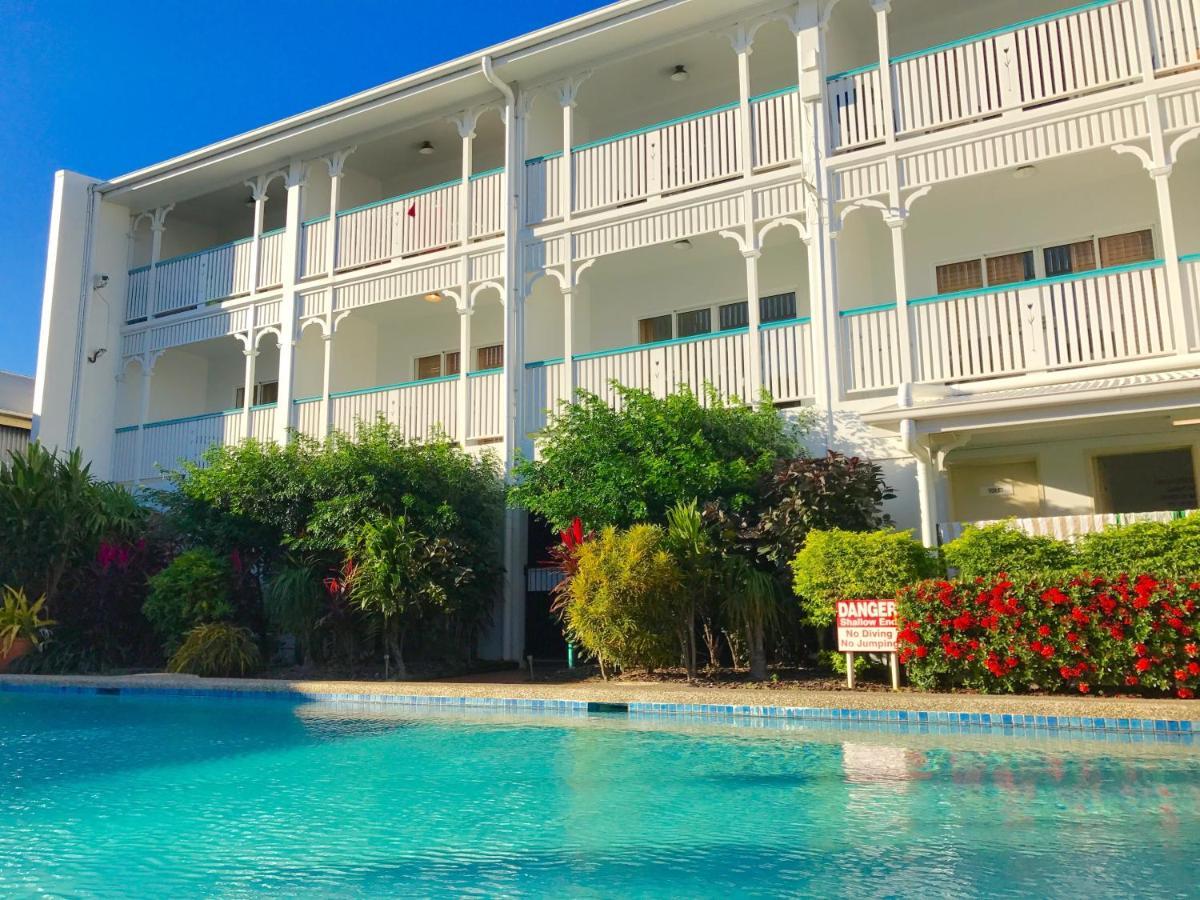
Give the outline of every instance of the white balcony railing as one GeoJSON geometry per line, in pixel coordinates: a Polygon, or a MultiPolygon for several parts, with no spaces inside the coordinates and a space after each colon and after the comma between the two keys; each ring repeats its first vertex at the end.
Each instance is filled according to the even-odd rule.
{"type": "MultiPolygon", "coordinates": [[[[1147,3],[1155,70],[1161,73],[1200,63],[1200,27],[1195,0],[1095,0],[1085,4],[890,59],[886,75],[891,81],[894,109],[890,110],[896,135],[926,132],[1019,109],[1032,107],[1134,81],[1142,75],[1134,3],[1147,3]]],[[[826,89],[832,148],[846,150],[882,141],[886,135],[880,67],[876,64],[829,76],[826,89]]]]}
{"type": "MultiPolygon", "coordinates": [[[[575,147],[571,154],[574,212],[589,212],[690,189],[736,177],[742,173],[740,142],[741,114],[739,104],[733,103],[575,147]]],[[[751,105],[752,145],[756,170],[790,163],[799,157],[799,99],[794,87],[752,98],[751,105]]],[[[525,217],[529,224],[562,217],[566,199],[562,196],[562,153],[557,153],[527,161],[525,169],[526,181],[525,217]]]]}
{"type": "Polygon", "coordinates": [[[468,440],[487,441],[501,439],[504,430],[503,375],[502,370],[489,370],[470,374],[468,378],[468,401],[469,405],[468,428],[468,440]]]}
{"type": "Polygon", "coordinates": [[[1191,351],[1200,349],[1200,253],[1183,256],[1181,260],[1185,306],[1190,316],[1189,327],[1189,342],[1191,351]]]}
{"type": "MultiPolygon", "coordinates": [[[[1141,359],[1167,354],[1175,350],[1162,261],[1152,261],[1091,272],[910,301],[908,308],[915,380],[919,382],[954,382],[1141,359]]],[[[895,388],[901,380],[901,344],[895,304],[841,312],[843,346],[849,391],[865,391],[895,388]]]]}
{"type": "MultiPolygon", "coordinates": [[[[236,444],[245,438],[244,410],[238,409],[146,424],[142,441],[142,459],[137,459],[139,436],[137,426],[116,429],[114,445],[114,481],[128,482],[158,478],[166,471],[177,469],[182,462],[200,462],[205,452],[213,445],[236,444]]],[[[254,437],[265,440],[273,439],[276,404],[254,407],[251,412],[251,432],[254,437]]]]}
{"type": "MultiPolygon", "coordinates": [[[[735,398],[748,402],[758,399],[751,396],[747,330],[743,328],[720,333],[576,355],[574,361],[577,388],[594,394],[615,406],[620,402],[612,383],[648,391],[661,398],[685,385],[706,402],[710,385],[724,398],[735,398]]],[[[792,403],[813,397],[813,365],[810,320],[806,318],[764,325],[760,333],[765,387],[777,403],[792,403]]],[[[566,398],[566,371],[562,359],[526,364],[524,387],[524,415],[527,429],[533,433],[545,426],[548,412],[552,412],[566,398]]]]}

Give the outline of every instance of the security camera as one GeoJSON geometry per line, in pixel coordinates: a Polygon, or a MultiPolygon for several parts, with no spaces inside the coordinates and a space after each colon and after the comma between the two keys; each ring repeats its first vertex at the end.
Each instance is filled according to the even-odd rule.
{"type": "Polygon", "coordinates": [[[100,290],[108,286],[110,279],[110,275],[103,273],[94,274],[93,281],[93,286],[94,290],[100,290]]]}

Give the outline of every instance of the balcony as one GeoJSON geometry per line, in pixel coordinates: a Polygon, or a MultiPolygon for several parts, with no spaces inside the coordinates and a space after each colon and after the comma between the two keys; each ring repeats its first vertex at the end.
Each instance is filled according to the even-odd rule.
{"type": "MultiPolygon", "coordinates": [[[[666,196],[740,177],[743,172],[740,132],[742,127],[740,105],[734,102],[573,147],[571,155],[573,195],[570,208],[573,213],[591,213],[652,198],[666,196]]],[[[760,171],[791,163],[799,158],[799,100],[795,86],[753,97],[750,104],[754,171],[760,171]]],[[[525,217],[527,225],[563,218],[563,153],[557,152],[526,161],[525,217]]]]}
{"type": "MultiPolygon", "coordinates": [[[[887,138],[883,77],[889,78],[894,108],[887,112],[898,139],[1042,105],[1140,80],[1142,73],[1135,5],[1145,3],[1149,19],[1152,66],[1157,76],[1200,65],[1200,15],[1193,0],[1097,0],[1083,5],[1005,25],[981,33],[892,57],[884,74],[876,62],[828,76],[826,92],[832,150],[846,151],[882,142],[887,138]]],[[[859,45],[866,46],[864,29],[859,45]]]]}

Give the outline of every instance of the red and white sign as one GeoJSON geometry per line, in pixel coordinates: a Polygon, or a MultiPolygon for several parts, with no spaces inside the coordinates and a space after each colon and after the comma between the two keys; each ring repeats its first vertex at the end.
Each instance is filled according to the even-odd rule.
{"type": "Polygon", "coordinates": [[[839,652],[874,653],[896,653],[897,647],[896,605],[894,600],[883,599],[837,600],[836,606],[838,648],[839,652]]]}

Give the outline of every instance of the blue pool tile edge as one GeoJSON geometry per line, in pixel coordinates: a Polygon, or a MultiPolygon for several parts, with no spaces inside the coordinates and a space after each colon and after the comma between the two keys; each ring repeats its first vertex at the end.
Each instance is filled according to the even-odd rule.
{"type": "Polygon", "coordinates": [[[1039,731],[1058,733],[1100,733],[1192,738],[1200,735],[1200,720],[1058,716],[1027,714],[773,706],[734,704],[691,704],[640,702],[618,703],[604,701],[423,695],[411,694],[306,691],[290,689],[267,690],[149,685],[118,685],[28,683],[0,680],[0,693],[47,693],[80,695],[165,696],[217,699],[241,699],[360,704],[378,704],[449,709],[480,709],[547,712],[585,715],[589,713],[624,713],[637,720],[673,717],[701,717],[715,719],[760,719],[852,725],[900,726],[956,731],[1020,733],[1039,731]]]}

